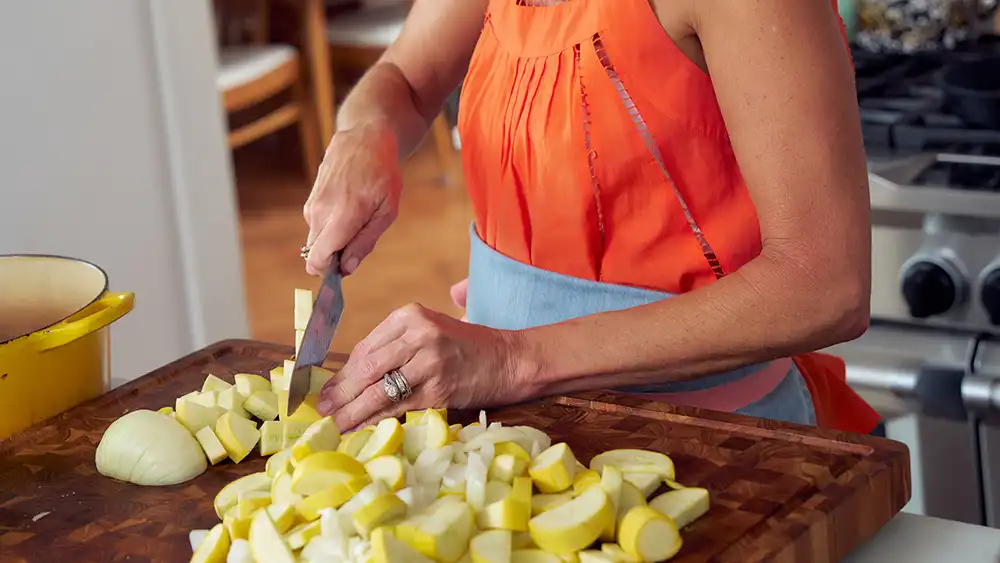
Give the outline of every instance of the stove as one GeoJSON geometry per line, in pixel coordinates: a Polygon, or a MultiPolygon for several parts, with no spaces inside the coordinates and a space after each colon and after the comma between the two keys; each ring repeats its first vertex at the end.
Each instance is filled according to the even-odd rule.
{"type": "Polygon", "coordinates": [[[949,97],[942,79],[949,69],[975,55],[969,52],[901,54],[874,54],[856,51],[854,55],[864,138],[868,157],[872,215],[872,327],[861,339],[829,349],[848,363],[848,382],[882,414],[884,434],[910,446],[914,498],[906,511],[1000,528],[1000,130],[971,125],[949,97]]]}
{"type": "MultiPolygon", "coordinates": [[[[892,154],[934,151],[974,155],[1000,156],[1000,129],[984,129],[967,124],[956,107],[951,107],[943,82],[948,67],[980,59],[986,55],[969,47],[969,51],[919,53],[910,55],[869,53],[857,50],[853,52],[860,111],[866,148],[877,154],[892,154]]],[[[984,42],[981,49],[1000,56],[1000,39],[984,42]]]]}

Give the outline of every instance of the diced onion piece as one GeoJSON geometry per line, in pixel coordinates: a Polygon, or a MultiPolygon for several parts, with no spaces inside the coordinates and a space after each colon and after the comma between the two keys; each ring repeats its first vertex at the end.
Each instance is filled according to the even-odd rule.
{"type": "Polygon", "coordinates": [[[191,530],[189,533],[189,540],[191,547],[193,553],[205,538],[209,532],[209,530],[200,529],[198,530],[191,530]]]}

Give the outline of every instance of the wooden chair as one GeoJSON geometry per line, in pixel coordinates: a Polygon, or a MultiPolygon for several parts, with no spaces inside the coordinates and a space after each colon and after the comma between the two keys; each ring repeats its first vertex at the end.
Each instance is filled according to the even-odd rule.
{"type": "Polygon", "coordinates": [[[297,123],[306,178],[312,179],[318,170],[321,147],[316,113],[305,85],[302,60],[297,49],[290,45],[268,43],[268,0],[257,0],[228,3],[216,0],[216,9],[220,43],[217,87],[222,98],[223,106],[231,121],[228,143],[233,150],[291,125],[297,123]],[[252,7],[250,14],[227,8],[245,8],[252,7]],[[243,113],[248,114],[249,119],[237,120],[243,113]]]}
{"type": "MultiPolygon", "coordinates": [[[[380,0],[373,2],[369,1],[352,10],[328,15],[327,34],[331,50],[331,62],[334,68],[335,81],[350,75],[349,70],[361,71],[374,65],[382,54],[395,40],[401,31],[411,5],[411,0],[380,0]]],[[[431,131],[438,155],[439,162],[446,186],[461,184],[461,164],[453,142],[452,133],[446,114],[442,111],[432,125],[431,131]]],[[[342,92],[349,88],[337,88],[342,92]]]]}

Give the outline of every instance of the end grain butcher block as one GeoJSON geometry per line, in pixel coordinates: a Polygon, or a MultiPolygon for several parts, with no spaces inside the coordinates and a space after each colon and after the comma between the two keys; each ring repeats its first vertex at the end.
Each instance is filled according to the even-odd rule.
{"type": "MultiPolygon", "coordinates": [[[[707,488],[711,494],[711,510],[683,531],[684,546],[674,560],[683,563],[780,561],[785,562],[835,562],[891,519],[909,499],[909,461],[906,446],[892,441],[652,403],[635,397],[611,393],[592,394],[552,398],[536,404],[516,406],[490,413],[490,420],[535,426],[548,432],[554,441],[566,441],[584,463],[599,451],[616,448],[643,448],[667,453],[675,462],[678,480],[685,485],[707,488]]],[[[189,356],[0,443],[0,561],[46,562],[71,555],[72,561],[186,561],[190,557],[189,530],[210,528],[217,521],[211,500],[220,489],[234,478],[264,469],[264,459],[255,454],[240,464],[222,463],[187,484],[168,487],[141,487],[105,478],[96,472],[93,455],[104,430],[118,417],[131,410],[172,405],[175,398],[199,387],[208,372],[232,381],[232,374],[243,372],[264,374],[290,356],[292,349],[248,341],[226,341],[189,356]]],[[[344,358],[331,356],[331,367],[344,358]]]]}

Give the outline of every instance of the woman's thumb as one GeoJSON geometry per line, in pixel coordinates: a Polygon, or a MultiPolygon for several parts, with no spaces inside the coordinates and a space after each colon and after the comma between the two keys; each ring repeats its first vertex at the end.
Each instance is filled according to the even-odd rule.
{"type": "Polygon", "coordinates": [[[457,307],[466,308],[467,296],[468,278],[467,278],[451,286],[450,291],[451,298],[457,307]]]}

